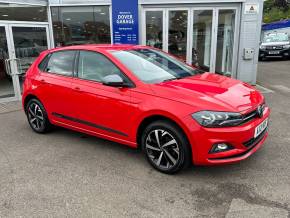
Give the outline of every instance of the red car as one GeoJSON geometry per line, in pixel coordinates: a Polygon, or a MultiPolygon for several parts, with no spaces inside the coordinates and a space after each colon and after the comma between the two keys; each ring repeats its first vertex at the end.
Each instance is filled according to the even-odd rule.
{"type": "Polygon", "coordinates": [[[240,81],[211,73],[204,73],[161,51],[145,46],[111,45],[82,45],[49,50],[42,53],[27,72],[24,85],[23,106],[31,128],[38,133],[44,133],[50,130],[53,125],[60,126],[110,140],[136,148],[142,148],[150,164],[159,171],[166,173],[176,173],[190,164],[203,165],[211,165],[233,163],[247,158],[261,147],[268,135],[267,130],[270,111],[266,105],[264,98],[256,89],[240,81]]]}

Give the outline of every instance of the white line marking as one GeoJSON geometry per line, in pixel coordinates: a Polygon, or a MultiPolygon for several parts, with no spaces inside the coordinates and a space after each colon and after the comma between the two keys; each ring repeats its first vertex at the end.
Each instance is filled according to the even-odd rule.
{"type": "Polygon", "coordinates": [[[256,84],[256,88],[262,93],[265,94],[270,93],[274,93],[274,91],[260,85],[256,84]]]}
{"type": "Polygon", "coordinates": [[[277,89],[283,92],[285,92],[290,93],[290,88],[287,87],[282,85],[272,85],[271,87],[275,89],[277,89]]]}

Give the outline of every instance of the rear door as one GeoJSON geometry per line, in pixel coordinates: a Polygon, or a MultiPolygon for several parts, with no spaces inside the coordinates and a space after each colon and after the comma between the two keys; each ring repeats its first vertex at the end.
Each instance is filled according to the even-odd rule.
{"type": "Polygon", "coordinates": [[[74,109],[77,114],[77,121],[80,126],[81,127],[97,133],[123,139],[127,141],[132,117],[132,106],[130,100],[130,88],[119,88],[106,86],[102,84],[103,77],[113,74],[118,74],[125,80],[129,80],[120,70],[120,69],[105,56],[103,54],[92,51],[80,51],[78,61],[78,73],[73,83],[74,101],[74,109]]]}
{"type": "Polygon", "coordinates": [[[76,51],[70,50],[60,51],[50,54],[46,59],[40,66],[43,64],[42,68],[37,79],[41,85],[39,96],[43,99],[44,106],[46,107],[49,116],[52,120],[57,121],[68,121],[62,117],[74,117],[74,112],[72,106],[73,101],[72,97],[72,88],[73,74],[75,59],[76,51]]]}

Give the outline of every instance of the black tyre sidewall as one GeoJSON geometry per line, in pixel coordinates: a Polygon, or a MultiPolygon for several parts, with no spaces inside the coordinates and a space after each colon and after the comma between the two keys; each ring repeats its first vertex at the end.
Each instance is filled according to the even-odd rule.
{"type": "Polygon", "coordinates": [[[38,133],[45,133],[51,130],[51,125],[48,118],[47,113],[43,105],[39,100],[35,99],[31,99],[27,104],[25,110],[28,122],[33,131],[37,132],[38,133]],[[42,128],[39,130],[35,129],[32,125],[29,120],[28,110],[29,106],[33,103],[34,103],[38,105],[42,111],[44,119],[44,124],[43,128],[42,128]]]}
{"type": "Polygon", "coordinates": [[[184,133],[173,123],[166,121],[157,121],[148,125],[145,129],[142,135],[141,143],[142,149],[148,161],[154,168],[163,173],[170,174],[174,174],[189,166],[191,162],[191,150],[190,150],[188,141],[184,133]],[[180,152],[180,157],[176,166],[168,170],[165,170],[158,167],[154,164],[148,155],[147,150],[145,146],[146,142],[146,139],[149,133],[155,129],[163,129],[169,132],[177,141],[179,146],[180,152]]]}

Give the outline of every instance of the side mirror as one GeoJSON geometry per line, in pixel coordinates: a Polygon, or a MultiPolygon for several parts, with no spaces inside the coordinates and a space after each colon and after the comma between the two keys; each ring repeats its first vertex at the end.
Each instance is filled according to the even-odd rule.
{"type": "Polygon", "coordinates": [[[116,87],[130,87],[130,84],[126,83],[118,74],[114,74],[106,76],[103,79],[103,84],[107,86],[116,87]]]}

